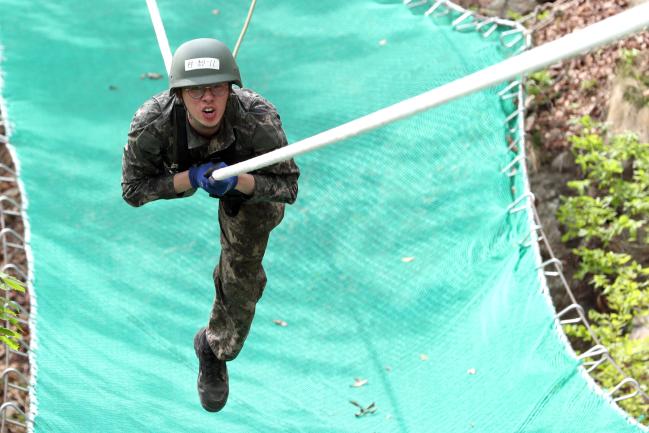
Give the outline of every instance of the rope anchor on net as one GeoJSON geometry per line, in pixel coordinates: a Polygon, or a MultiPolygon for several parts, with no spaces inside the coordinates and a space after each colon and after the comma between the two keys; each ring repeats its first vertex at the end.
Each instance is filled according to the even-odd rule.
{"type": "Polygon", "coordinates": [[[592,348],[578,356],[577,360],[583,360],[587,358],[593,358],[600,355],[600,358],[596,360],[592,361],[585,361],[583,364],[584,367],[588,367],[586,370],[587,373],[590,373],[600,365],[606,361],[610,360],[610,355],[608,349],[602,345],[599,344],[592,347],[592,348]]]}
{"type": "Polygon", "coordinates": [[[577,310],[579,317],[575,318],[560,320],[560,325],[579,323],[584,321],[585,313],[583,307],[577,303],[573,303],[564,309],[555,316],[560,319],[567,313],[573,310],[577,310]]]}
{"type": "Polygon", "coordinates": [[[628,377],[624,378],[619,384],[610,391],[609,390],[608,396],[611,397],[625,385],[630,384],[635,390],[634,392],[626,394],[616,398],[613,398],[613,401],[617,402],[628,399],[632,398],[640,394],[641,390],[639,383],[635,379],[628,377]]]}

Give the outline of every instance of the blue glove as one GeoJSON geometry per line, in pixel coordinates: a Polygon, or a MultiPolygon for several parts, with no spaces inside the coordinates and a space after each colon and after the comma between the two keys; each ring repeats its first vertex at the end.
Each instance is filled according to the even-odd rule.
{"type": "Polygon", "coordinates": [[[189,167],[189,178],[192,188],[201,188],[208,192],[210,195],[223,196],[229,191],[236,187],[238,181],[238,177],[234,176],[221,180],[212,180],[211,173],[216,170],[227,167],[227,164],[222,162],[216,163],[209,162],[196,166],[189,167]]]}

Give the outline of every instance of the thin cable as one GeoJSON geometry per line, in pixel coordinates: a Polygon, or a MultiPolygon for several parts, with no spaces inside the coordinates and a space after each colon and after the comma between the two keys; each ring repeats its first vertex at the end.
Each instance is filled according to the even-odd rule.
{"type": "Polygon", "coordinates": [[[156,0],[146,0],[147,5],[158,43],[168,76],[170,73],[172,55],[164,27],[157,4],[156,0]]]}
{"type": "Polygon", "coordinates": [[[424,93],[295,143],[231,166],[215,171],[211,176],[217,180],[252,171],[363,133],[432,108],[450,101],[557,62],[584,52],[640,30],[649,24],[649,3],[644,3],[558,39],[467,76],[424,93]]]}
{"type": "Polygon", "coordinates": [[[233,57],[236,58],[241,44],[250,22],[256,5],[257,0],[252,0],[248,13],[247,17],[245,21],[241,32],[235,45],[233,52],[233,57]]]}

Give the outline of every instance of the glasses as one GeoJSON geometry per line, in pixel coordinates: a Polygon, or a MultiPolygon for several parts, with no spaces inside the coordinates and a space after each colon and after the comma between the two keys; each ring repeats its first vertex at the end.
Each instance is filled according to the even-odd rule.
{"type": "Polygon", "coordinates": [[[202,98],[205,94],[206,90],[209,90],[211,94],[215,97],[222,97],[229,93],[229,85],[226,83],[221,83],[221,84],[209,86],[201,86],[189,87],[184,89],[189,95],[193,99],[198,100],[202,98]]]}

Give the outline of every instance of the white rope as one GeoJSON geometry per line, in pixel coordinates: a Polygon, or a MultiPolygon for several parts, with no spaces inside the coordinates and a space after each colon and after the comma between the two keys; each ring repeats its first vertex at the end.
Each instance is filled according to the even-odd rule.
{"type": "Polygon", "coordinates": [[[168,76],[170,72],[172,55],[167,37],[157,4],[156,0],[146,0],[147,5],[158,43],[163,59],[168,76]]]}
{"type": "Polygon", "coordinates": [[[524,74],[534,71],[567,58],[575,56],[640,30],[649,24],[649,3],[644,3],[556,40],[513,57],[502,62],[437,88],[313,136],[273,151],[216,171],[211,176],[216,180],[252,171],[354,136],[416,114],[420,112],[524,74]]]}
{"type": "Polygon", "coordinates": [[[233,52],[233,57],[236,59],[239,49],[250,22],[256,5],[257,0],[252,0],[248,13],[247,17],[245,21],[241,32],[235,45],[233,52]]]}

